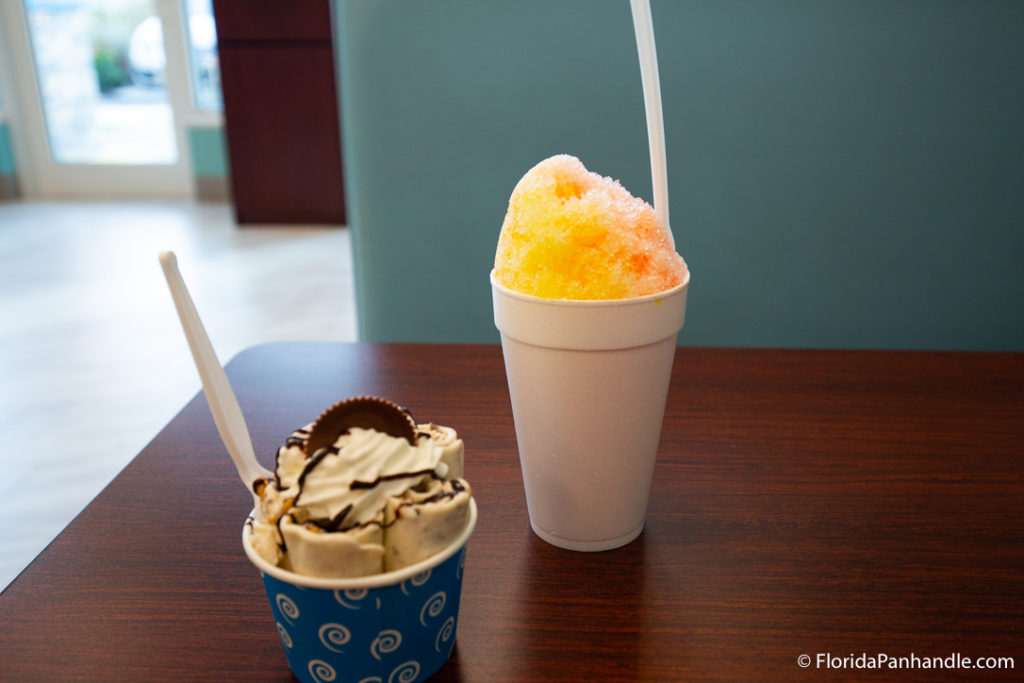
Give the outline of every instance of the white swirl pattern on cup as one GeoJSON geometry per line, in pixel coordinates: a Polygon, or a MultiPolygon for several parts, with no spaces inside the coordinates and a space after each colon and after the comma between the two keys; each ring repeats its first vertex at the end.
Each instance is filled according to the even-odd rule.
{"type": "Polygon", "coordinates": [[[450,616],[441,627],[435,638],[435,651],[440,653],[442,644],[446,643],[453,637],[455,626],[455,616],[450,616]]]}
{"type": "Polygon", "coordinates": [[[286,649],[291,649],[293,645],[292,639],[285,628],[281,623],[277,622],[276,626],[283,645],[286,649]]]}
{"type": "Polygon", "coordinates": [[[282,615],[289,625],[294,625],[294,621],[299,617],[299,610],[294,601],[283,593],[279,593],[274,599],[282,615]]]}
{"type": "Polygon", "coordinates": [[[321,642],[326,648],[334,652],[339,653],[344,652],[340,647],[349,642],[351,635],[349,629],[342,625],[337,623],[324,623],[318,631],[318,635],[321,642]]]}
{"type": "Polygon", "coordinates": [[[357,683],[382,683],[382,679],[378,676],[370,676],[362,679],[357,683]]]}
{"type": "Polygon", "coordinates": [[[431,569],[427,569],[402,582],[401,587],[402,592],[410,596],[409,588],[409,584],[416,587],[421,586],[427,582],[430,579],[432,570],[431,569]]]}
{"type": "Polygon", "coordinates": [[[382,654],[386,654],[394,651],[401,645],[402,639],[401,633],[392,629],[387,629],[380,632],[371,644],[371,653],[375,659],[380,660],[382,654]]]}
{"type": "Polygon", "coordinates": [[[388,683],[411,683],[419,676],[420,666],[417,661],[408,661],[398,666],[389,676],[388,683]]]}
{"type": "Polygon", "coordinates": [[[315,681],[326,683],[335,680],[337,675],[334,669],[326,661],[315,659],[309,662],[308,667],[309,672],[315,681]]]}
{"type": "Polygon", "coordinates": [[[426,619],[427,615],[433,618],[438,616],[444,608],[446,601],[446,595],[444,591],[439,591],[433,595],[426,601],[421,609],[420,616],[420,622],[425,627],[427,626],[426,619]]]}
{"type": "Polygon", "coordinates": [[[348,609],[359,610],[362,606],[355,603],[365,598],[368,594],[368,590],[364,588],[365,589],[334,590],[334,596],[337,602],[348,609]]]}

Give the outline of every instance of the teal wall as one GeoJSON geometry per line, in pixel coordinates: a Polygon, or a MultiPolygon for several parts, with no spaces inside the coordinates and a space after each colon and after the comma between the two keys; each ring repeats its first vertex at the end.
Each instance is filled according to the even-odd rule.
{"type": "Polygon", "coordinates": [[[0,120],[0,175],[14,175],[16,169],[14,157],[7,123],[0,120]]]}
{"type": "Polygon", "coordinates": [[[208,177],[212,176],[219,177],[226,176],[228,167],[226,146],[222,127],[191,127],[186,129],[191,155],[194,175],[208,177]]]}
{"type": "Polygon", "coordinates": [[[186,128],[188,144],[190,150],[195,198],[203,202],[231,202],[231,195],[229,176],[229,160],[223,126],[191,126],[186,128]]]}
{"type": "Polygon", "coordinates": [[[0,119],[0,201],[12,200],[20,198],[21,194],[16,173],[16,162],[11,143],[11,137],[8,124],[0,119]]]}
{"type": "MultiPolygon", "coordinates": [[[[667,132],[673,231],[693,274],[683,345],[1024,350],[1024,6],[1016,0],[688,0],[652,0],[667,132]]],[[[636,51],[627,0],[523,0],[511,3],[399,0],[335,0],[347,194],[354,247],[360,334],[364,340],[495,341],[487,277],[509,193],[521,174],[545,156],[566,151],[650,200],[649,160],[636,51]]]]}
{"type": "MultiPolygon", "coordinates": [[[[222,127],[191,127],[186,129],[193,167],[193,174],[198,181],[216,180],[226,183],[228,171],[228,161],[222,127]]],[[[16,187],[14,180],[16,173],[16,166],[12,148],[9,127],[6,122],[0,120],[0,180],[5,181],[0,190],[9,187],[16,187]]],[[[0,191],[0,197],[4,196],[4,192],[0,191]]]]}

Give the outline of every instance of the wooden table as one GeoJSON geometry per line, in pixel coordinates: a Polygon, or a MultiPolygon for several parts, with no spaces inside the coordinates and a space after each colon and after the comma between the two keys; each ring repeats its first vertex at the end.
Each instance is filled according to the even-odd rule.
{"type": "MultiPolygon", "coordinates": [[[[646,531],[628,547],[600,554],[577,554],[547,545],[530,532],[500,351],[497,346],[313,344],[272,344],[247,350],[227,366],[260,456],[267,465],[283,437],[337,399],[367,392],[407,404],[418,418],[457,426],[467,445],[467,472],[478,501],[481,520],[470,542],[456,649],[438,681],[795,680],[812,677],[941,680],[954,674],[973,681],[1024,676],[1024,354],[752,350],[681,348],[677,355],[646,531]],[[818,656],[1015,657],[1015,671],[857,670],[818,667],[818,656]],[[797,663],[804,653],[811,658],[810,674],[797,663]]],[[[290,676],[259,577],[240,549],[241,528],[251,503],[221,444],[203,397],[198,395],[0,596],[0,681],[104,680],[289,680],[290,676]]]]}

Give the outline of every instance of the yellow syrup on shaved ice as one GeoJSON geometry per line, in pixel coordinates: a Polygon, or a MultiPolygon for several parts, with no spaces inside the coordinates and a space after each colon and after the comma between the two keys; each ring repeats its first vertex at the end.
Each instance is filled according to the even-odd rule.
{"type": "Polygon", "coordinates": [[[666,291],[682,283],[688,267],[672,246],[654,210],[647,202],[630,194],[619,182],[587,170],[580,160],[570,155],[557,155],[541,161],[524,175],[512,192],[497,247],[494,271],[495,280],[512,291],[549,299],[595,300],[632,298],[666,291]]]}

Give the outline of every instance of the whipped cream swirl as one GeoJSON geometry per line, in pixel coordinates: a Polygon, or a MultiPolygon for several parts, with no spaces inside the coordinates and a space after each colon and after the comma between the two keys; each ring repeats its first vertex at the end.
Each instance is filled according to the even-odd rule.
{"type": "Polygon", "coordinates": [[[297,482],[299,491],[294,503],[313,523],[328,531],[348,528],[373,521],[389,498],[397,496],[429,477],[446,477],[449,467],[441,460],[442,448],[431,439],[418,439],[415,447],[406,440],[370,429],[352,428],[337,439],[331,447],[321,449],[308,460],[297,482]]]}

